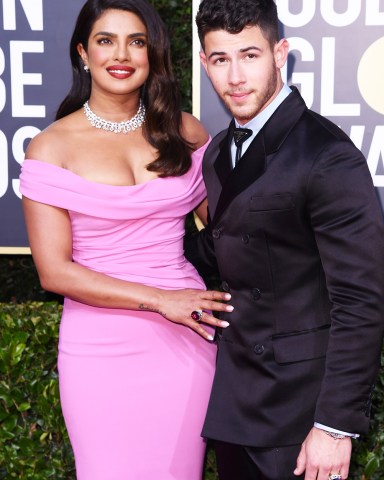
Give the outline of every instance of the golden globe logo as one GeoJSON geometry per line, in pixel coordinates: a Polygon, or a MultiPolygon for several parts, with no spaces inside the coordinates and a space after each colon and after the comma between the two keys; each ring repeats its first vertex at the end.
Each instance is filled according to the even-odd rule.
{"type": "Polygon", "coordinates": [[[287,67],[283,73],[287,82],[298,86],[308,106],[338,124],[365,155],[374,183],[378,187],[384,187],[384,82],[384,39],[383,35],[384,17],[384,4],[382,0],[276,0],[280,20],[282,24],[282,33],[290,42],[290,55],[287,67]]]}
{"type": "Polygon", "coordinates": [[[358,71],[358,84],[361,95],[369,106],[374,110],[384,116],[384,36],[370,45],[366,50],[360,61],[358,71]]]}

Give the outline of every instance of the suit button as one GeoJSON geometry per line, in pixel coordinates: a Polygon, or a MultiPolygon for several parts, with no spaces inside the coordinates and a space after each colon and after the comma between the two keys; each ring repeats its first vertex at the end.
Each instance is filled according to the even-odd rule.
{"type": "Polygon", "coordinates": [[[258,301],[260,299],[261,295],[261,290],[259,288],[255,288],[253,289],[252,290],[252,298],[254,301],[258,301]]]}
{"type": "Polygon", "coordinates": [[[248,244],[250,240],[250,235],[248,234],[244,234],[242,238],[242,242],[245,244],[248,244]]]}
{"type": "Polygon", "coordinates": [[[221,233],[221,228],[217,228],[212,230],[212,237],[215,239],[219,239],[221,235],[222,231],[221,233]]]}
{"type": "Polygon", "coordinates": [[[254,352],[258,355],[262,354],[264,352],[265,348],[263,344],[257,344],[254,348],[254,352]]]}
{"type": "Polygon", "coordinates": [[[230,292],[230,289],[229,284],[225,281],[224,280],[221,284],[221,286],[222,290],[226,292],[230,292]]]}

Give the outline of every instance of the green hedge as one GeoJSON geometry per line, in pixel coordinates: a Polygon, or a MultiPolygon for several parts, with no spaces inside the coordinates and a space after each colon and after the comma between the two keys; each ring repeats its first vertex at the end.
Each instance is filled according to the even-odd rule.
{"type": "Polygon", "coordinates": [[[185,111],[191,112],[192,104],[192,30],[191,26],[192,18],[192,0],[150,0],[162,17],[167,27],[171,41],[171,50],[174,69],[182,94],[182,106],[185,111]]]}
{"type": "MultiPolygon", "coordinates": [[[[59,321],[62,307],[58,302],[29,302],[22,304],[0,303],[0,428],[0,479],[41,480],[75,480],[72,453],[62,418],[60,407],[56,364],[59,321]]],[[[381,376],[374,400],[374,409],[375,413],[369,437],[354,442],[354,455],[350,478],[379,480],[384,478],[384,414],[383,410],[384,384],[381,376]]],[[[204,480],[212,480],[216,479],[213,452],[209,451],[204,480]]]]}
{"type": "Polygon", "coordinates": [[[61,306],[55,302],[45,303],[30,302],[25,304],[0,304],[0,419],[1,423],[0,436],[0,478],[40,480],[46,479],[69,480],[75,478],[72,454],[63,422],[60,409],[56,363],[57,357],[58,325],[60,320],[61,306]]]}

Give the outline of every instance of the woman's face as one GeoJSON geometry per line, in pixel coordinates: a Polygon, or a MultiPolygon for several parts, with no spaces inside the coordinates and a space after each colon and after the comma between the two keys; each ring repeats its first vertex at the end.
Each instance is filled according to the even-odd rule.
{"type": "Polygon", "coordinates": [[[89,68],[92,78],[92,94],[96,92],[121,95],[138,92],[148,77],[149,73],[149,66],[147,48],[147,29],[138,16],[133,13],[122,10],[111,9],[105,11],[94,24],[89,37],[87,52],[80,43],[78,49],[83,61],[89,68]]]}

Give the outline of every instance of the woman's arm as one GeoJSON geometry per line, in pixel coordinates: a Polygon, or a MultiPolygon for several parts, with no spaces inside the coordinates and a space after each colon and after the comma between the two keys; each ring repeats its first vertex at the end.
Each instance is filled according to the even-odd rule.
{"type": "MultiPolygon", "coordinates": [[[[155,311],[171,321],[190,327],[206,339],[212,338],[208,332],[197,322],[191,319],[190,315],[193,310],[226,311],[232,311],[232,307],[221,302],[229,301],[230,295],[219,292],[188,289],[172,291],[159,289],[117,279],[88,269],[72,261],[72,236],[71,225],[68,212],[63,209],[36,202],[24,197],[23,206],[30,246],[42,287],[45,289],[87,304],[99,307],[155,311]]],[[[204,311],[202,322],[208,324],[222,327],[227,325],[204,311]]]]}
{"type": "Polygon", "coordinates": [[[202,123],[195,117],[187,112],[182,112],[182,121],[181,132],[186,141],[193,145],[194,149],[198,149],[206,143],[209,139],[209,135],[202,123]]]}
{"type": "Polygon", "coordinates": [[[196,214],[197,218],[195,218],[195,221],[199,230],[205,226],[207,225],[208,217],[208,204],[207,199],[205,199],[195,208],[194,213],[196,214]],[[198,224],[200,220],[201,224],[198,224]]]}

